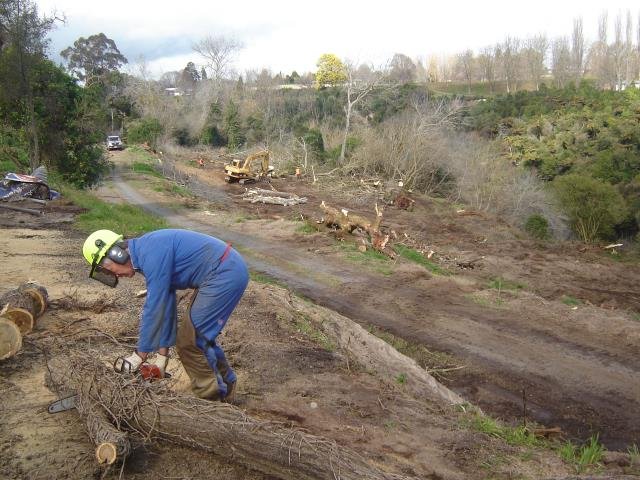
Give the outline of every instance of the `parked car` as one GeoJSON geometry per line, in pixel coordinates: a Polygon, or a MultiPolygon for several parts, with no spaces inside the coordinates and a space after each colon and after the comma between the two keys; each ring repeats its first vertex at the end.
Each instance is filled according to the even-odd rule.
{"type": "Polygon", "coordinates": [[[106,146],[107,146],[107,150],[121,150],[125,147],[121,140],[119,136],[115,135],[111,135],[107,137],[106,146]]]}

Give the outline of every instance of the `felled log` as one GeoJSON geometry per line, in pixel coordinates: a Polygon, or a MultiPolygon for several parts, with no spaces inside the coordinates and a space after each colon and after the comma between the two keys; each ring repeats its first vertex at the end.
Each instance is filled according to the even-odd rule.
{"type": "Polygon", "coordinates": [[[375,480],[399,480],[407,477],[386,473],[368,462],[357,453],[332,441],[287,427],[280,423],[259,420],[244,413],[241,409],[226,403],[212,402],[173,392],[161,381],[152,384],[137,382],[117,374],[101,363],[88,361],[92,357],[82,352],[83,362],[73,362],[68,358],[59,357],[50,361],[51,380],[55,388],[79,392],[82,403],[92,411],[97,409],[107,412],[111,421],[117,424],[121,430],[130,429],[144,436],[148,441],[161,440],[205,450],[264,473],[285,480],[333,480],[338,478],[344,480],[368,479],[375,480]]]}
{"type": "Polygon", "coordinates": [[[427,399],[439,405],[446,406],[466,403],[464,399],[448,388],[440,383],[414,360],[402,354],[388,343],[372,334],[356,322],[335,312],[327,310],[310,310],[302,300],[295,296],[291,296],[289,300],[292,308],[297,311],[303,311],[319,329],[331,339],[340,349],[344,351],[359,364],[372,371],[382,378],[395,378],[400,372],[406,375],[404,386],[415,397],[421,399],[427,399]]]}
{"type": "Polygon", "coordinates": [[[256,188],[258,189],[248,189],[243,195],[243,199],[252,203],[256,203],[260,202],[264,204],[274,204],[286,206],[290,206],[307,202],[307,197],[299,197],[293,194],[256,188]]]}
{"type": "Polygon", "coordinates": [[[19,291],[26,293],[31,296],[36,304],[37,308],[37,312],[36,313],[37,317],[41,316],[47,308],[48,304],[48,293],[46,288],[34,282],[26,282],[18,287],[19,291]]]}
{"type": "Polygon", "coordinates": [[[0,299],[0,316],[8,319],[14,322],[18,327],[22,335],[30,333],[33,328],[35,319],[39,311],[39,307],[30,294],[16,289],[5,293],[0,299]]]}
{"type": "MultiPolygon", "coordinates": [[[[84,420],[88,435],[96,448],[94,453],[99,464],[104,465],[111,465],[117,461],[122,462],[131,452],[131,445],[128,434],[117,429],[110,421],[106,411],[100,404],[95,402],[95,397],[100,394],[91,390],[98,388],[98,383],[91,381],[93,377],[87,377],[84,382],[77,382],[72,390],[69,385],[56,381],[56,375],[51,371],[47,380],[47,386],[56,393],[60,391],[72,392],[76,393],[75,408],[84,420]]],[[[59,365],[55,361],[49,366],[58,373],[59,365]]],[[[94,380],[96,373],[85,372],[86,375],[93,375],[94,380]]]]}
{"type": "Polygon", "coordinates": [[[47,307],[48,299],[48,293],[44,287],[34,282],[28,282],[23,284],[16,289],[10,290],[0,297],[0,316],[7,318],[14,322],[18,327],[22,335],[29,333],[33,328],[35,323],[35,319],[43,314],[47,307]]]}
{"type": "Polygon", "coordinates": [[[255,188],[256,189],[251,189],[246,193],[251,193],[255,195],[269,196],[273,197],[277,197],[290,198],[295,195],[286,192],[282,192],[274,190],[270,190],[255,188]]]}
{"type": "Polygon", "coordinates": [[[341,230],[349,233],[353,232],[356,228],[360,228],[368,233],[372,226],[373,222],[361,216],[351,213],[346,209],[338,209],[328,206],[323,200],[320,206],[324,213],[324,223],[328,226],[333,226],[337,227],[341,230]]]}
{"type": "Polygon", "coordinates": [[[10,210],[17,211],[34,215],[40,216],[44,213],[40,210],[37,210],[28,208],[12,206],[13,205],[8,205],[4,203],[0,203],[0,208],[10,210]]]}
{"type": "Polygon", "coordinates": [[[22,345],[22,335],[17,325],[9,319],[0,317],[0,361],[14,356],[19,351],[22,345]]]}
{"type": "Polygon", "coordinates": [[[306,197],[294,197],[290,198],[274,197],[263,196],[255,195],[257,196],[245,197],[244,200],[254,203],[273,204],[285,206],[290,206],[298,204],[306,203],[307,201],[306,197]]]}
{"type": "Polygon", "coordinates": [[[390,235],[381,231],[380,228],[383,216],[383,209],[375,205],[375,210],[376,216],[373,221],[361,216],[350,213],[347,209],[338,209],[328,206],[323,200],[320,206],[324,213],[323,222],[328,226],[334,226],[345,232],[352,233],[358,228],[364,231],[369,235],[371,244],[373,249],[393,258],[395,257],[395,253],[385,248],[390,240],[390,235]]]}

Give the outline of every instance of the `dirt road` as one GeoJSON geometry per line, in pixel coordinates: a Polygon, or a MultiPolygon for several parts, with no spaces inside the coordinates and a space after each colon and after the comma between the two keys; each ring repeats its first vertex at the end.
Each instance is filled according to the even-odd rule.
{"type": "MultiPolygon", "coordinates": [[[[532,292],[497,292],[478,290],[478,284],[461,275],[447,277],[433,276],[417,266],[405,264],[388,275],[346,262],[343,257],[329,250],[316,248],[320,235],[311,240],[287,233],[287,226],[282,222],[283,233],[278,233],[278,226],[231,225],[197,211],[175,211],[164,208],[150,195],[137,190],[117,172],[113,179],[115,191],[125,200],[165,217],[172,226],[205,232],[229,241],[242,251],[253,269],[267,273],[307,297],[366,325],[375,325],[406,339],[453,355],[468,367],[449,381],[450,387],[495,416],[510,420],[522,418],[524,395],[527,405],[527,416],[550,426],[560,425],[570,436],[583,439],[596,432],[609,448],[623,448],[640,440],[640,423],[636,417],[640,397],[640,324],[624,312],[587,305],[575,309],[557,301],[550,301],[532,292]]],[[[219,199],[230,187],[221,185],[216,195],[219,199]]]]}

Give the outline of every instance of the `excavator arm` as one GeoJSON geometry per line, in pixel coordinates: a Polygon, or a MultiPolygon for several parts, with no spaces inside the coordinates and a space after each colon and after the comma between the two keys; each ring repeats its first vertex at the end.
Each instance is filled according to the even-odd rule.
{"type": "Polygon", "coordinates": [[[269,171],[269,163],[270,155],[268,150],[263,150],[247,156],[244,162],[238,161],[234,161],[230,164],[225,166],[225,171],[226,175],[225,180],[230,181],[245,181],[249,179],[254,180],[266,175],[269,171]],[[259,168],[256,170],[256,164],[259,160],[259,168]]]}

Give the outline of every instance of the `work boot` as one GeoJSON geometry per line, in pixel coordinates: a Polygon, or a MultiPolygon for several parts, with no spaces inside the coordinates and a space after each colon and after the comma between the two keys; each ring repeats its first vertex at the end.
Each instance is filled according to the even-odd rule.
{"type": "Polygon", "coordinates": [[[225,381],[227,388],[227,393],[225,397],[221,399],[222,402],[229,403],[234,403],[234,398],[236,383],[238,383],[234,380],[233,382],[227,383],[225,381]]]}

